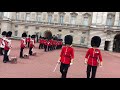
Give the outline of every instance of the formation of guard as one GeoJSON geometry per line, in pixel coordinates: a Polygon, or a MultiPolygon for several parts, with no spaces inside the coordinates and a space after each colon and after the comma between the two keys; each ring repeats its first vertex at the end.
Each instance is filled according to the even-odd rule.
{"type": "MultiPolygon", "coordinates": [[[[61,52],[59,58],[57,62],[57,66],[59,63],[60,65],[61,78],[65,78],[67,77],[67,73],[70,66],[71,65],[73,64],[74,58],[74,48],[72,47],[73,37],[70,35],[66,35],[64,38],[65,44],[63,47],[63,40],[58,38],[54,37],[49,33],[50,34],[46,34],[46,36],[42,37],[40,36],[39,40],[39,44],[38,48],[40,49],[44,49],[45,52],[54,50],[59,49],[61,49],[61,52]]],[[[87,66],[87,68],[86,72],[87,78],[95,78],[97,69],[98,66],[102,66],[102,57],[101,52],[99,48],[99,47],[101,43],[101,38],[98,36],[93,36],[91,40],[91,45],[92,47],[88,49],[88,51],[86,53],[84,62],[87,66]]],[[[27,38],[27,34],[24,32],[23,32],[21,37],[20,44],[20,56],[18,57],[23,58],[28,57],[32,55],[36,55],[36,52],[34,50],[36,41],[35,40],[36,36],[34,35],[29,35],[27,38]],[[24,53],[24,49],[25,49],[28,48],[29,50],[28,54],[26,54],[24,53]]],[[[12,46],[11,40],[12,32],[10,31],[7,32],[5,31],[2,32],[2,37],[0,43],[0,55],[3,55],[3,63],[11,62],[10,61],[9,56],[11,52],[12,46]]],[[[16,58],[12,57],[13,61],[17,59],[16,58]]]]}
{"type": "Polygon", "coordinates": [[[59,49],[61,49],[63,44],[63,40],[61,39],[52,38],[48,39],[44,37],[40,37],[39,42],[39,49],[44,49],[45,52],[54,50],[59,49]]]}

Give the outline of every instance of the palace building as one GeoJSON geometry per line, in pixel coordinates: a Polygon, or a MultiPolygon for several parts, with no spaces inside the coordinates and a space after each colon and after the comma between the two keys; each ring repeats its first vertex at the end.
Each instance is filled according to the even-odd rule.
{"type": "Polygon", "coordinates": [[[36,34],[39,36],[43,36],[45,31],[48,30],[50,30],[51,31],[53,35],[57,35],[59,39],[60,38],[63,39],[65,35],[70,34],[73,36],[73,45],[84,47],[89,47],[91,46],[90,43],[92,37],[96,35],[100,36],[102,40],[100,47],[101,50],[105,50],[110,51],[120,52],[120,12],[0,12],[0,33],[3,31],[9,31],[9,30],[13,32],[13,38],[20,38],[22,33],[26,31],[28,35],[36,34]]]}

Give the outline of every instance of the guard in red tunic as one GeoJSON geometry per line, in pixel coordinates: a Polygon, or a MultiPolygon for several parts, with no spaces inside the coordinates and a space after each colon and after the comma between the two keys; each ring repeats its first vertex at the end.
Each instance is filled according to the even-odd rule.
{"type": "Polygon", "coordinates": [[[0,55],[3,55],[4,53],[5,42],[4,41],[6,38],[6,33],[8,32],[4,31],[2,32],[2,36],[0,44],[0,55]]]}
{"type": "Polygon", "coordinates": [[[47,43],[48,41],[45,37],[44,39],[44,51],[47,52],[47,43]]]}
{"type": "Polygon", "coordinates": [[[40,37],[39,40],[39,49],[43,49],[43,44],[44,46],[43,41],[44,43],[43,37],[40,37]]]}
{"type": "Polygon", "coordinates": [[[99,47],[101,42],[101,38],[98,36],[94,36],[91,40],[91,44],[92,48],[89,48],[86,54],[85,59],[85,64],[87,64],[87,78],[90,78],[90,73],[92,69],[92,73],[91,78],[95,78],[98,65],[102,66],[102,58],[100,50],[97,48],[99,47]]]}
{"type": "Polygon", "coordinates": [[[20,47],[20,58],[24,58],[23,53],[23,51],[26,46],[26,39],[27,35],[28,34],[24,33],[22,35],[20,47]]]}
{"type": "Polygon", "coordinates": [[[9,62],[9,56],[12,46],[11,47],[11,42],[10,38],[12,34],[11,30],[10,32],[9,30],[6,35],[6,39],[3,41],[5,42],[4,53],[3,61],[4,63],[9,62]]]}
{"type": "Polygon", "coordinates": [[[30,55],[34,54],[33,53],[33,47],[35,47],[34,39],[35,37],[36,36],[32,35],[30,41],[29,54],[30,55]]]}
{"type": "Polygon", "coordinates": [[[30,39],[30,34],[27,38],[27,41],[28,47],[29,49],[30,39]]]}
{"type": "Polygon", "coordinates": [[[61,61],[60,70],[61,74],[62,74],[61,78],[66,78],[67,74],[67,73],[69,66],[73,64],[74,56],[74,50],[72,46],[71,48],[72,40],[73,42],[73,37],[70,35],[66,35],[65,38],[65,46],[62,48],[59,60],[58,61],[59,64],[61,61]]]}

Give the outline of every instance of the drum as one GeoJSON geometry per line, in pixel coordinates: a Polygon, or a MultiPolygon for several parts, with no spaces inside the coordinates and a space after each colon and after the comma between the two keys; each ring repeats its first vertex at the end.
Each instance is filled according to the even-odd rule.
{"type": "Polygon", "coordinates": [[[29,59],[29,54],[24,54],[24,58],[26,59],[29,59]]]}
{"type": "Polygon", "coordinates": [[[10,63],[11,61],[12,64],[16,64],[17,62],[17,58],[15,57],[11,57],[10,63]]]}
{"type": "Polygon", "coordinates": [[[31,55],[36,56],[36,52],[32,52],[34,53],[31,55]]]}

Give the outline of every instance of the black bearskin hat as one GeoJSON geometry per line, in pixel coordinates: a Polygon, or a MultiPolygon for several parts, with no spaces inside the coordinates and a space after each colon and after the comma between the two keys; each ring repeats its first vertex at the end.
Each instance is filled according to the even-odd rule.
{"type": "Polygon", "coordinates": [[[99,47],[101,43],[101,38],[98,36],[94,36],[93,38],[92,36],[91,42],[91,46],[93,47],[96,46],[94,47],[99,47]]]}
{"type": "Polygon", "coordinates": [[[71,45],[73,41],[73,37],[70,35],[66,35],[64,39],[65,43],[66,44],[71,45]]]}
{"type": "Polygon", "coordinates": [[[35,38],[35,35],[32,35],[31,38],[35,38]]]}
{"type": "Polygon", "coordinates": [[[22,35],[22,37],[27,37],[27,34],[24,32],[22,35]]]}
{"type": "Polygon", "coordinates": [[[31,35],[27,36],[30,37],[30,36],[31,35]]]}
{"type": "Polygon", "coordinates": [[[6,35],[7,33],[8,32],[4,31],[3,30],[2,35],[6,35]]]}
{"type": "Polygon", "coordinates": [[[6,34],[6,37],[11,37],[12,36],[12,32],[10,31],[9,30],[6,34]]]}

